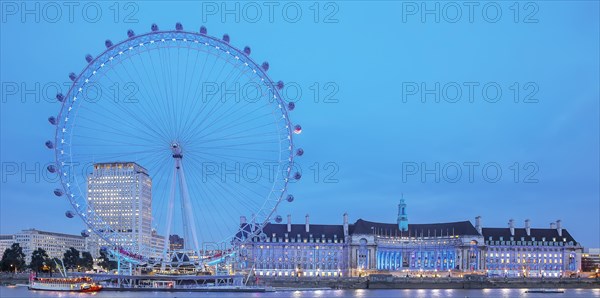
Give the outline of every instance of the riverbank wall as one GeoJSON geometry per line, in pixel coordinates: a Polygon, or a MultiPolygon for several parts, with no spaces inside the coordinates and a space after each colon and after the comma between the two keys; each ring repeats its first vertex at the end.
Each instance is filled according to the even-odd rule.
{"type": "MultiPolygon", "coordinates": [[[[278,289],[310,289],[320,288],[343,289],[485,289],[508,288],[574,288],[589,289],[600,288],[600,280],[588,278],[561,278],[551,279],[547,278],[507,279],[492,279],[486,278],[478,280],[469,280],[462,278],[430,278],[426,277],[420,278],[388,277],[382,278],[360,277],[343,277],[339,278],[315,277],[289,277],[285,278],[275,277],[259,277],[258,279],[250,278],[247,284],[252,286],[271,287],[278,289]]],[[[29,273],[0,273],[0,285],[24,284],[28,283],[29,273]]]]}
{"type": "Polygon", "coordinates": [[[368,278],[354,278],[349,277],[332,279],[314,278],[285,279],[271,278],[261,279],[250,284],[279,288],[321,288],[344,289],[478,289],[511,288],[580,288],[585,289],[600,288],[600,281],[593,279],[506,279],[496,280],[490,279],[473,281],[460,278],[393,278],[386,280],[371,280],[368,278]]]}

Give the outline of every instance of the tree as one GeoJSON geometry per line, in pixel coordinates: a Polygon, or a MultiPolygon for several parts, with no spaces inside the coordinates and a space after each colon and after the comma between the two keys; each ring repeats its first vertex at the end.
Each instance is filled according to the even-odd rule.
{"type": "Polygon", "coordinates": [[[2,271],[10,271],[14,272],[23,270],[25,267],[25,255],[22,249],[18,243],[13,243],[10,248],[6,249],[3,254],[2,258],[0,262],[0,266],[2,271]]]}
{"type": "Polygon", "coordinates": [[[79,265],[86,270],[90,270],[93,269],[93,263],[94,261],[92,256],[89,252],[85,251],[83,253],[82,251],[81,257],[79,261],[79,265]]]}
{"type": "Polygon", "coordinates": [[[39,273],[42,270],[44,270],[44,265],[49,266],[51,261],[47,253],[44,249],[40,248],[38,248],[32,252],[31,260],[30,265],[29,265],[31,269],[39,273]]]}
{"type": "Polygon", "coordinates": [[[63,258],[64,266],[68,269],[73,269],[77,268],[78,264],[80,263],[79,258],[80,260],[80,252],[76,249],[72,247],[71,247],[64,253],[63,258]]]}
{"type": "Polygon", "coordinates": [[[117,269],[118,265],[116,261],[111,261],[108,256],[106,250],[100,250],[100,254],[99,261],[98,265],[103,268],[107,271],[114,270],[112,269],[117,269]]]}

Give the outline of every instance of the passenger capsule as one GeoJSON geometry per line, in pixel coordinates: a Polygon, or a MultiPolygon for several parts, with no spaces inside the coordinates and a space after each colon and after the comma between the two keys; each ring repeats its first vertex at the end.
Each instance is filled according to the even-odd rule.
{"type": "Polygon", "coordinates": [[[56,188],[58,189],[54,189],[54,191],[53,191],[55,195],[59,197],[63,195],[63,190],[56,188]]]}
{"type": "Polygon", "coordinates": [[[300,172],[296,172],[294,175],[294,179],[299,180],[301,179],[302,175],[300,172]]]}
{"type": "Polygon", "coordinates": [[[75,81],[76,77],[75,73],[71,72],[69,75],[69,77],[71,81],[75,81]]]}
{"type": "Polygon", "coordinates": [[[229,43],[230,41],[230,36],[228,34],[224,34],[222,39],[223,39],[224,42],[229,43]]]}
{"type": "Polygon", "coordinates": [[[48,172],[53,173],[54,173],[58,170],[57,169],[55,165],[48,165],[47,168],[48,172]]]}
{"type": "Polygon", "coordinates": [[[135,36],[135,34],[133,30],[131,29],[130,28],[127,32],[128,37],[131,38],[135,36]]]}
{"type": "Polygon", "coordinates": [[[251,48],[249,46],[245,46],[243,50],[244,54],[249,55],[251,54],[251,48]]]}
{"type": "Polygon", "coordinates": [[[199,32],[201,33],[199,34],[206,35],[207,33],[207,28],[205,26],[201,26],[199,32]]]}
{"type": "Polygon", "coordinates": [[[158,25],[154,23],[154,24],[151,25],[151,31],[155,32],[159,30],[159,29],[158,25]]]}
{"type": "Polygon", "coordinates": [[[179,22],[177,22],[175,28],[177,31],[182,31],[183,29],[183,25],[179,22]]]}
{"type": "Polygon", "coordinates": [[[290,194],[289,194],[286,199],[288,203],[289,201],[290,203],[294,201],[294,196],[290,194]]]}
{"type": "Polygon", "coordinates": [[[69,210],[65,212],[65,216],[68,218],[73,218],[74,216],[73,212],[69,210]]]}
{"type": "Polygon", "coordinates": [[[85,58],[88,63],[91,63],[93,61],[93,57],[89,54],[88,53],[85,57],[85,58]]]}
{"type": "Polygon", "coordinates": [[[105,42],[106,49],[107,48],[111,48],[113,45],[112,41],[107,39],[105,42]]]}
{"type": "Polygon", "coordinates": [[[291,111],[295,109],[295,103],[293,102],[289,102],[287,106],[288,106],[288,110],[291,111]]]}
{"type": "Polygon", "coordinates": [[[294,126],[294,133],[296,134],[300,134],[302,131],[302,127],[298,124],[294,126]]]}
{"type": "Polygon", "coordinates": [[[281,223],[282,221],[283,220],[281,215],[277,215],[275,218],[275,222],[277,223],[281,223]]]}
{"type": "Polygon", "coordinates": [[[51,141],[49,140],[45,142],[46,147],[49,149],[53,149],[54,147],[54,143],[51,141]]]}
{"type": "Polygon", "coordinates": [[[82,230],[81,232],[81,236],[84,237],[89,237],[90,235],[88,231],[86,230],[82,230]]]}
{"type": "Polygon", "coordinates": [[[268,71],[269,67],[269,63],[267,62],[263,62],[261,66],[264,71],[268,71]]]}
{"type": "Polygon", "coordinates": [[[278,81],[276,84],[277,89],[281,90],[282,88],[283,90],[284,85],[283,81],[278,81]]]}
{"type": "Polygon", "coordinates": [[[302,148],[298,148],[296,152],[297,157],[298,156],[302,156],[304,154],[304,150],[302,148]]]}
{"type": "Polygon", "coordinates": [[[53,125],[56,125],[57,123],[57,121],[55,117],[54,116],[50,116],[48,119],[49,123],[53,125]]]}
{"type": "Polygon", "coordinates": [[[58,93],[56,96],[56,98],[59,102],[63,102],[64,100],[64,95],[62,93],[58,93]]]}

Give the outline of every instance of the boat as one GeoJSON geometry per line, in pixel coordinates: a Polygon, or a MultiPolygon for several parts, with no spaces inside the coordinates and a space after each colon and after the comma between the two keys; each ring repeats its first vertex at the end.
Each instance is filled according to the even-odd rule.
{"type": "Polygon", "coordinates": [[[525,293],[564,293],[564,290],[556,289],[529,289],[531,290],[526,290],[525,293]]]}
{"type": "Polygon", "coordinates": [[[76,292],[96,292],[101,290],[102,286],[97,284],[89,277],[74,277],[40,278],[32,276],[30,277],[29,290],[63,291],[76,292]]]}

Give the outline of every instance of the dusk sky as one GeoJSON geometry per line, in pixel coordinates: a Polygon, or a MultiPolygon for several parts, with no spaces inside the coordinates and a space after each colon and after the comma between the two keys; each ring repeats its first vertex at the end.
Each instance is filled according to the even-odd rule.
{"type": "MultiPolygon", "coordinates": [[[[240,3],[238,13],[222,16],[222,2],[152,2],[120,7],[118,16],[111,2],[97,2],[103,13],[94,24],[82,16],[83,3],[75,7],[72,21],[67,6],[61,6],[62,14],[56,18],[54,7],[40,8],[38,23],[33,15],[23,15],[2,3],[0,70],[2,93],[0,120],[2,176],[0,196],[0,235],[29,228],[78,234],[85,226],[79,218],[67,219],[63,213],[71,207],[65,198],[56,198],[51,191],[61,185],[44,168],[54,160],[54,152],[43,145],[46,140],[54,140],[54,128],[46,119],[60,112],[53,86],[69,82],[68,73],[79,73],[85,66],[85,54],[100,55],[108,38],[116,42],[125,39],[128,28],[138,33],[148,32],[152,23],[172,29],[177,21],[192,32],[205,25],[210,35],[219,37],[228,32],[235,47],[252,46],[252,59],[270,62],[270,78],[299,85],[302,95],[290,117],[293,123],[300,123],[304,131],[293,140],[306,151],[297,161],[302,170],[303,178],[287,187],[296,198],[293,203],[282,202],[275,214],[291,214],[294,222],[302,223],[307,212],[312,223],[341,224],[344,211],[349,213],[351,223],[360,218],[373,221],[396,222],[397,205],[402,193],[408,205],[409,223],[422,223],[471,220],[480,215],[485,227],[505,227],[512,217],[520,228],[528,218],[534,227],[546,227],[557,218],[584,247],[600,247],[600,121],[599,3],[594,1],[569,2],[565,1],[537,2],[536,7],[511,7],[512,2],[494,2],[502,12],[494,16],[495,5],[482,15],[483,2],[475,8],[470,22],[468,7],[460,4],[461,16],[442,2],[428,2],[431,8],[440,3],[440,15],[420,15],[421,2],[374,2],[326,3],[299,2],[283,11],[284,3],[273,7],[273,16],[263,2],[252,2],[262,9],[259,16],[243,2],[228,2],[231,8],[240,3]],[[292,12],[300,6],[301,16],[292,12]]],[[[289,90],[288,99],[295,96],[293,90],[289,90]]]]}

